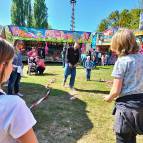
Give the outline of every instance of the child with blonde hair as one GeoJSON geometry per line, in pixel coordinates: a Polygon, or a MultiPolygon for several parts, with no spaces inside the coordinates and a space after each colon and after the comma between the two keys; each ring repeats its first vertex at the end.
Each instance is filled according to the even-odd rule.
{"type": "Polygon", "coordinates": [[[117,32],[113,37],[111,43],[111,50],[115,52],[118,56],[118,58],[114,66],[113,70],[112,75],[114,78],[112,87],[109,95],[104,97],[104,100],[108,102],[112,102],[115,98],[116,99],[115,103],[115,108],[113,114],[115,115],[115,119],[114,130],[116,134],[116,142],[119,143],[136,143],[136,135],[139,134],[143,134],[143,59],[142,55],[138,52],[139,48],[136,42],[136,39],[132,31],[127,29],[122,29],[117,32]]]}
{"type": "Polygon", "coordinates": [[[2,39],[0,39],[0,143],[38,143],[37,139],[34,132],[32,128],[36,123],[36,121],[33,116],[30,110],[26,105],[25,102],[20,98],[21,97],[8,95],[1,89],[1,85],[6,81],[7,81],[12,71],[12,63],[14,56],[14,50],[13,46],[9,44],[9,43],[2,39]]]}

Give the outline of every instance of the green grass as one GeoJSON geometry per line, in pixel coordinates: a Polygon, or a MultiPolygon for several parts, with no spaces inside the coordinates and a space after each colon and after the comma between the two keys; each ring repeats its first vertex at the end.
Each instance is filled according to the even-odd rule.
{"type": "MultiPolygon", "coordinates": [[[[102,79],[110,81],[112,80],[111,76],[112,66],[98,67],[96,69],[92,70],[92,74],[91,81],[86,81],[85,76],[85,71],[80,65],[77,69],[77,74],[75,83],[75,87],[77,90],[77,94],[73,95],[69,94],[71,93],[69,89],[62,87],[63,75],[63,70],[62,66],[58,65],[53,65],[51,64],[46,67],[46,71],[44,76],[34,76],[36,75],[29,76],[26,74],[27,66],[25,66],[25,75],[22,79],[21,84],[21,93],[25,94],[24,99],[27,103],[28,106],[30,106],[32,102],[40,97],[46,93],[45,85],[47,85],[51,79],[56,79],[55,83],[51,84],[52,91],[47,101],[42,102],[39,106],[32,111],[37,121],[37,123],[34,128],[36,132],[38,139],[40,143],[115,143],[115,138],[114,133],[112,127],[114,118],[111,114],[113,105],[113,103],[110,104],[103,101],[103,95],[108,94],[110,90],[111,84],[106,82],[98,82],[102,79]],[[75,97],[72,101],[71,98],[73,96],[75,97]]],[[[138,137],[138,143],[141,143],[142,137],[138,137]]],[[[67,82],[69,82],[69,78],[67,82]]]]}

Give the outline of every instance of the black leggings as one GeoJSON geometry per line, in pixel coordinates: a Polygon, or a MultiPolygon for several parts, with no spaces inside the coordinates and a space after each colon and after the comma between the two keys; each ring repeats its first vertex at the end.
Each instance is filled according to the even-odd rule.
{"type": "Polygon", "coordinates": [[[43,73],[45,69],[44,67],[37,67],[37,73],[39,74],[43,74],[43,73]]]}
{"type": "Polygon", "coordinates": [[[126,134],[122,134],[116,133],[116,143],[136,143],[136,135],[133,133],[126,134]]]}

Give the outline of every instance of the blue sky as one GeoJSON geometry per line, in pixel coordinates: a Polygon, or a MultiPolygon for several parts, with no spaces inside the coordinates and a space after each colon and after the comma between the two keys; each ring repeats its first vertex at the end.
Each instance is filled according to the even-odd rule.
{"type": "MultiPolygon", "coordinates": [[[[106,18],[111,12],[117,10],[121,11],[123,9],[128,9],[139,8],[139,0],[77,0],[77,3],[75,9],[75,30],[80,31],[87,31],[92,32],[96,30],[98,26],[102,19],[106,18]]],[[[70,0],[46,0],[46,2],[48,9],[48,20],[50,24],[51,24],[53,29],[66,30],[70,30],[71,12],[70,0]]],[[[11,24],[10,15],[11,0],[0,0],[0,25],[7,25],[11,24]]]]}

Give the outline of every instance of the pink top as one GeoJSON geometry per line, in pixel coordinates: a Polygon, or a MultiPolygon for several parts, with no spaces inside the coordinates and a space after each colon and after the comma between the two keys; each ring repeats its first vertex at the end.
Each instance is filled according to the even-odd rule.
{"type": "Polygon", "coordinates": [[[28,52],[27,55],[29,57],[33,57],[34,58],[38,56],[38,54],[36,50],[34,51],[32,51],[32,50],[28,52]]]}
{"type": "Polygon", "coordinates": [[[40,68],[41,67],[45,68],[45,64],[43,59],[39,59],[37,62],[37,64],[40,68]]]}

